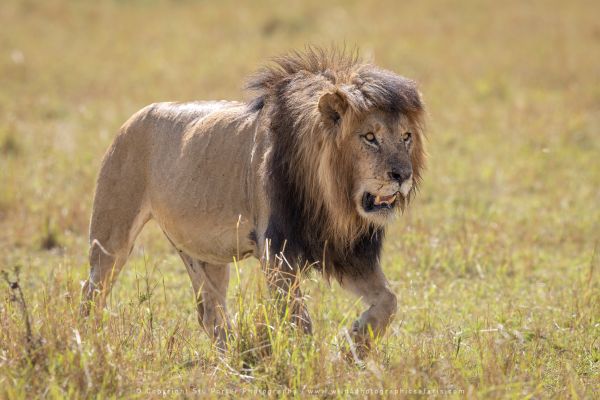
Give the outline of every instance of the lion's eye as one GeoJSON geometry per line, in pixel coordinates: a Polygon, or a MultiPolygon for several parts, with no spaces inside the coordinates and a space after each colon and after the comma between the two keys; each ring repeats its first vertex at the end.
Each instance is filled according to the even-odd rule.
{"type": "Polygon", "coordinates": [[[365,140],[370,143],[376,143],[376,138],[374,134],[375,133],[370,132],[366,134],[365,133],[364,138],[365,140]]]}
{"type": "Polygon", "coordinates": [[[402,136],[403,141],[408,144],[410,141],[412,137],[412,133],[410,132],[404,132],[402,136]]]}

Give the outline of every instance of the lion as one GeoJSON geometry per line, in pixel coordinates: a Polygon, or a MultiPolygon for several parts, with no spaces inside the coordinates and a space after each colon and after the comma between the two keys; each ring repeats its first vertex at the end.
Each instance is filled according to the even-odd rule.
{"type": "Polygon", "coordinates": [[[292,300],[294,321],[304,332],[312,333],[312,325],[297,280],[307,266],[320,270],[327,279],[333,277],[342,287],[362,298],[368,309],[352,324],[352,333],[359,341],[383,334],[397,310],[397,299],[381,268],[380,255],[386,227],[410,201],[419,185],[426,158],[424,147],[424,107],[416,82],[360,60],[354,53],[311,47],[276,58],[249,79],[247,87],[253,94],[251,101],[212,101],[152,104],[135,113],[122,127],[104,157],[97,180],[90,226],[90,273],[82,292],[82,314],[87,315],[92,304],[102,304],[126,261],[143,226],[153,218],[182,258],[193,285],[199,322],[220,349],[224,349],[228,326],[226,296],[231,262],[251,256],[260,259],[272,290],[292,300]]]}

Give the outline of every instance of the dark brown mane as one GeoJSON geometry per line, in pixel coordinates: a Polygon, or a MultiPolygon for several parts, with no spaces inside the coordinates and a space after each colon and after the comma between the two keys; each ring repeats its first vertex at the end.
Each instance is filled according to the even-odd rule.
{"type": "MultiPolygon", "coordinates": [[[[320,144],[332,137],[318,109],[319,98],[325,93],[334,91],[342,94],[347,103],[351,118],[360,118],[365,113],[379,110],[398,118],[405,117],[420,130],[423,107],[416,85],[413,81],[367,63],[363,63],[354,52],[335,50],[328,51],[310,46],[303,52],[296,52],[274,59],[273,64],[262,69],[249,80],[247,87],[256,95],[249,105],[249,111],[254,112],[266,109],[265,116],[270,134],[271,147],[265,169],[269,185],[268,192],[271,214],[265,238],[271,239],[271,249],[275,254],[285,249],[285,257],[295,265],[305,262],[321,265],[325,262],[330,273],[339,278],[345,274],[360,274],[373,268],[378,261],[384,234],[383,228],[366,223],[357,214],[348,191],[350,175],[336,153],[331,153],[330,161],[335,164],[328,168],[331,186],[343,203],[334,206],[322,199],[324,190],[314,172],[322,159],[323,151],[333,152],[331,145],[326,151],[320,144]]],[[[415,181],[419,182],[420,172],[424,157],[417,132],[418,151],[413,154],[413,166],[415,181]]]]}
{"type": "Polygon", "coordinates": [[[295,51],[283,56],[274,58],[272,64],[262,68],[247,81],[246,88],[257,96],[249,103],[257,108],[261,108],[281,87],[299,75],[313,75],[314,81],[312,85],[312,90],[323,89],[329,84],[335,85],[346,91],[350,105],[357,114],[375,108],[395,114],[402,114],[412,120],[416,120],[422,111],[423,107],[415,82],[411,80],[364,62],[359,58],[357,52],[336,49],[326,50],[316,47],[307,47],[303,52],[295,51]]]}

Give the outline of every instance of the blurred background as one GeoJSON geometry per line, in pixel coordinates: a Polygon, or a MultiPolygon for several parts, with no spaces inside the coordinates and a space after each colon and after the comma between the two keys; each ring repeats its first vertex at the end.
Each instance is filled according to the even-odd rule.
{"type": "MultiPolygon", "coordinates": [[[[442,376],[451,376],[464,387],[496,387],[535,390],[538,380],[553,391],[570,386],[582,396],[598,376],[600,314],[597,251],[600,228],[600,5],[597,1],[366,1],[241,2],[237,1],[129,1],[3,0],[0,4],[0,268],[22,265],[31,297],[56,274],[72,279],[71,293],[77,297],[77,282],[87,274],[87,231],[95,179],[102,156],[121,124],[134,112],[152,102],[209,99],[248,99],[242,88],[246,77],[274,56],[309,45],[357,47],[364,58],[418,81],[428,109],[429,166],[415,204],[389,231],[383,265],[400,299],[401,319],[394,326],[398,372],[416,368],[424,382],[443,382],[442,376]],[[434,332],[448,332],[448,344],[432,343],[431,352],[454,352],[456,343],[467,343],[467,360],[450,372],[446,364],[421,371],[421,361],[409,357],[434,332]],[[456,332],[473,332],[500,324],[521,333],[513,342],[471,342],[456,332]],[[504,363],[476,355],[482,349],[511,357],[504,363]]],[[[130,261],[132,265],[158,264],[165,289],[164,313],[185,309],[193,335],[197,335],[186,273],[155,225],[148,224],[130,261]]],[[[333,314],[325,314],[318,324],[326,324],[327,316],[340,319],[350,305],[316,284],[314,294],[333,314]]],[[[126,301],[136,276],[126,267],[115,293],[116,298],[126,301]]]]}

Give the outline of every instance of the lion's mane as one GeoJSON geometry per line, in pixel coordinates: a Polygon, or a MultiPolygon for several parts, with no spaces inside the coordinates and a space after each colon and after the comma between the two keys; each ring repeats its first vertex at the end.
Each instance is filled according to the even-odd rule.
{"type": "Polygon", "coordinates": [[[338,134],[348,134],[353,124],[370,111],[379,110],[398,118],[407,118],[416,129],[411,157],[416,188],[420,181],[425,159],[422,130],[423,105],[415,82],[362,61],[355,54],[333,49],[329,51],[311,47],[302,52],[295,52],[279,58],[252,77],[246,86],[256,95],[249,104],[251,112],[259,112],[269,130],[270,147],[265,157],[265,165],[271,214],[266,234],[275,252],[284,251],[285,258],[318,266],[327,274],[340,279],[343,274],[360,274],[373,267],[380,253],[385,228],[370,223],[358,215],[352,199],[353,180],[351,156],[338,147],[340,141],[317,109],[319,100],[324,93],[342,91],[349,106],[338,134]]]}

